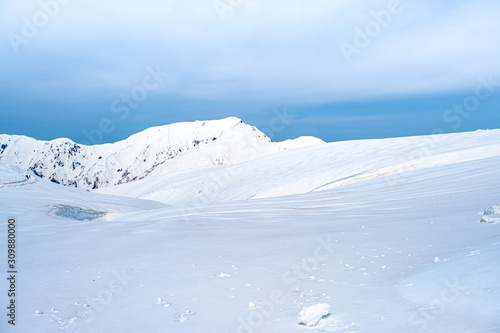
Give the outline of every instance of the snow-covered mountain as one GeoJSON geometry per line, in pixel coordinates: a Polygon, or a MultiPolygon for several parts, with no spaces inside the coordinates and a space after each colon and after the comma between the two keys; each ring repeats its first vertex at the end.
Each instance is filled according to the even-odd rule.
{"type": "Polygon", "coordinates": [[[213,202],[265,198],[322,191],[347,184],[365,181],[374,178],[381,178],[387,182],[395,178],[405,178],[405,174],[410,171],[444,165],[448,165],[500,156],[500,130],[480,130],[482,131],[449,134],[372,140],[361,140],[321,144],[283,151],[246,162],[207,169],[202,173],[195,170],[159,175],[136,182],[98,190],[102,193],[129,196],[153,200],[175,205],[198,205],[213,202]]]}
{"type": "Polygon", "coordinates": [[[31,170],[34,174],[60,184],[90,189],[94,189],[128,182],[156,174],[166,174],[177,171],[217,165],[240,163],[286,149],[321,143],[318,138],[304,137],[275,144],[263,133],[254,127],[247,125],[237,118],[230,117],[223,120],[187,122],[149,128],[122,141],[111,144],[88,146],[78,144],[68,139],[58,139],[50,141],[40,141],[29,137],[12,135],[0,135],[0,164],[17,165],[26,170],[31,170]]]}
{"type": "Polygon", "coordinates": [[[6,307],[0,326],[1,333],[104,332],[167,332],[186,333],[227,332],[231,333],[392,332],[500,332],[500,130],[457,134],[324,144],[279,152],[237,164],[180,171],[95,191],[62,186],[34,176],[18,167],[0,165],[0,242],[0,247],[7,251],[8,219],[16,220],[16,280],[0,279],[4,307],[8,305],[7,289],[16,288],[16,326],[9,324],[6,307]],[[149,200],[99,193],[113,189],[119,194],[132,194],[149,200]]]}

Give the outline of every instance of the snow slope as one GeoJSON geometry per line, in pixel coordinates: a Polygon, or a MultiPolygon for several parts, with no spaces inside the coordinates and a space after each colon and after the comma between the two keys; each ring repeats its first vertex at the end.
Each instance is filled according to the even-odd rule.
{"type": "Polygon", "coordinates": [[[197,205],[212,202],[281,196],[319,191],[382,176],[386,180],[399,177],[404,178],[407,171],[500,156],[500,130],[489,130],[454,134],[374,140],[366,140],[330,143],[321,145],[316,145],[284,151],[266,156],[243,163],[211,168],[203,171],[193,170],[162,175],[123,185],[102,189],[100,193],[117,194],[154,200],[177,205],[197,205]]]}
{"type": "Polygon", "coordinates": [[[319,332],[440,332],[499,331],[500,325],[498,318],[500,290],[500,225],[480,223],[478,213],[498,199],[500,184],[499,157],[410,172],[405,179],[394,179],[389,183],[376,179],[321,192],[287,197],[215,204],[202,210],[190,210],[163,206],[143,201],[99,195],[44,182],[0,189],[4,205],[0,216],[16,217],[23,243],[19,247],[19,292],[18,326],[12,330],[4,321],[0,322],[2,332],[129,332],[307,332],[307,328],[297,324],[297,315],[304,306],[325,302],[331,304],[330,316],[322,320],[313,328],[319,332]],[[72,221],[47,214],[51,206],[62,203],[115,212],[115,218],[105,223],[72,221]],[[250,301],[256,304],[255,308],[248,308],[250,301]]]}
{"type": "MultiPolygon", "coordinates": [[[[241,170],[251,169],[246,163],[255,163],[254,181],[232,182],[245,178],[228,178],[233,190],[223,184],[211,191],[217,194],[212,203],[201,206],[168,206],[158,202],[95,193],[38,180],[0,186],[0,218],[4,227],[0,231],[0,248],[6,248],[6,220],[14,217],[18,226],[18,303],[16,328],[8,325],[5,318],[0,321],[0,332],[177,332],[264,332],[268,333],[333,332],[500,332],[500,224],[479,222],[486,212],[494,212],[500,197],[500,156],[496,155],[498,130],[437,137],[429,158],[408,161],[403,153],[390,157],[401,149],[412,154],[414,147],[429,147],[428,137],[367,141],[333,144],[311,155],[303,154],[304,149],[291,150],[240,164],[241,170]],[[292,188],[303,183],[316,185],[317,177],[331,173],[340,176],[354,174],[359,170],[346,170],[346,166],[363,169],[407,171],[400,174],[372,177],[335,187],[325,186],[319,191],[280,197],[246,199],[247,193],[271,193],[273,187],[292,188]],[[107,212],[103,220],[80,221],[78,216],[62,218],[51,213],[57,205],[78,207],[87,211],[107,212]],[[330,305],[329,312],[313,326],[300,325],[297,319],[304,308],[324,303],[330,305]],[[287,175],[261,192],[264,164],[272,175],[287,175]]],[[[22,180],[23,175],[10,168],[0,169],[1,179],[22,180]]],[[[224,167],[198,169],[199,178],[212,179],[211,173],[224,167]]],[[[7,290],[7,280],[0,279],[0,290],[7,290]]]]}
{"type": "Polygon", "coordinates": [[[0,163],[7,165],[17,165],[53,182],[90,189],[125,183],[151,175],[210,166],[238,163],[286,149],[323,143],[320,139],[304,137],[279,143],[272,143],[266,135],[255,128],[244,123],[238,118],[231,117],[221,120],[180,123],[150,128],[118,143],[89,146],[77,144],[68,139],[58,139],[51,141],[39,141],[28,137],[11,135],[0,135],[0,163]]]}
{"type": "Polygon", "coordinates": [[[24,171],[20,167],[9,165],[0,165],[0,187],[11,186],[16,186],[27,183],[35,181],[36,179],[32,173],[24,171]]]}

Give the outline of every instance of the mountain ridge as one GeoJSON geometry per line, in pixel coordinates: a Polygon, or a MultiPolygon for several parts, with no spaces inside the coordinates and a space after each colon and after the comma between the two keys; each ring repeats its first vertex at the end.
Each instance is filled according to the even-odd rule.
{"type": "Polygon", "coordinates": [[[233,165],[226,165],[219,168],[208,168],[201,171],[193,170],[155,176],[135,182],[101,189],[99,193],[128,196],[162,202],[171,205],[202,206],[208,203],[277,197],[322,191],[349,184],[361,182],[376,178],[384,178],[388,182],[394,179],[405,179],[407,173],[412,171],[485,159],[500,158],[500,130],[470,132],[422,136],[336,142],[291,149],[233,165]]]}
{"type": "Polygon", "coordinates": [[[91,146],[76,143],[66,138],[60,138],[49,141],[38,140],[25,136],[0,134],[0,163],[16,165],[23,169],[31,171],[38,176],[63,185],[92,189],[127,183],[139,179],[143,179],[151,175],[210,166],[238,163],[286,149],[324,142],[315,138],[300,138],[279,143],[274,143],[263,133],[256,128],[246,124],[240,118],[229,117],[219,120],[184,122],[152,127],[132,135],[122,141],[91,146]]]}

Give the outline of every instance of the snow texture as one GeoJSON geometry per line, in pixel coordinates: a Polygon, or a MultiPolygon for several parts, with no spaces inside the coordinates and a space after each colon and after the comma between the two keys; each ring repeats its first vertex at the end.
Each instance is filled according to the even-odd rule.
{"type": "Polygon", "coordinates": [[[17,166],[0,164],[0,187],[9,187],[18,186],[36,181],[36,177],[32,177],[33,175],[32,173],[24,171],[24,170],[17,166]]]}
{"type": "MultiPolygon", "coordinates": [[[[147,178],[111,187],[120,178],[107,177],[115,172],[111,151],[138,176],[141,164],[146,170],[152,166],[141,160],[148,134],[157,141],[158,128],[146,130],[138,141],[80,149],[81,177],[94,183],[97,169],[103,170],[98,176],[109,181],[110,188],[89,191],[59,184],[24,170],[43,158],[42,149],[61,151],[66,139],[45,144],[14,136],[1,136],[0,183],[0,221],[16,219],[17,259],[16,327],[0,320],[0,333],[104,332],[172,332],[181,333],[216,332],[292,333],[315,332],[498,332],[500,328],[500,223],[478,223],[478,211],[484,219],[496,219],[500,188],[500,130],[431,136],[342,142],[284,149],[273,148],[222,166],[201,161],[197,170],[189,169],[200,156],[216,156],[223,151],[234,157],[244,151],[222,140],[227,132],[237,142],[264,142],[249,147],[273,147],[249,127],[235,124],[233,118],[218,139],[179,156],[155,168],[147,178]],[[296,323],[300,311],[319,304],[329,304],[334,311],[310,327],[296,323]],[[54,212],[77,219],[105,212],[105,223],[83,223],[60,219],[54,212]],[[17,158],[8,151],[25,153],[17,158]],[[178,170],[168,169],[176,163],[178,170]]],[[[207,126],[220,135],[221,125],[182,125],[182,141],[196,137],[191,130],[204,131],[207,126]]],[[[7,249],[7,227],[0,229],[0,248],[7,249]]],[[[305,311],[312,319],[298,319],[311,324],[324,311],[305,311]]],[[[0,290],[8,291],[8,279],[0,279],[0,290]]],[[[69,173],[63,177],[68,157],[59,179],[69,179],[77,174],[69,173]]]]}
{"type": "Polygon", "coordinates": [[[145,179],[118,186],[101,189],[100,193],[128,196],[158,201],[174,205],[188,205],[197,206],[214,202],[265,198],[323,191],[376,178],[394,179],[398,178],[405,179],[405,172],[495,157],[500,155],[500,130],[492,130],[444,135],[341,142],[315,145],[283,151],[260,158],[236,164],[198,170],[186,170],[182,172],[152,176],[145,179]]]}

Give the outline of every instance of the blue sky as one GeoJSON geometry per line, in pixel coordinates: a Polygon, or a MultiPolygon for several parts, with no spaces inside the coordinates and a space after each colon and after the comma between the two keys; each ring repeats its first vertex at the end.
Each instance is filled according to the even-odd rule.
{"type": "Polygon", "coordinates": [[[205,120],[234,116],[260,128],[277,141],[304,135],[313,135],[328,141],[388,137],[474,130],[481,128],[500,128],[500,42],[500,2],[494,0],[460,1],[368,0],[358,1],[336,0],[155,0],[137,1],[3,0],[0,4],[0,74],[0,133],[29,135],[42,140],[66,137],[81,143],[114,142],[149,127],[181,121],[205,120]]]}

